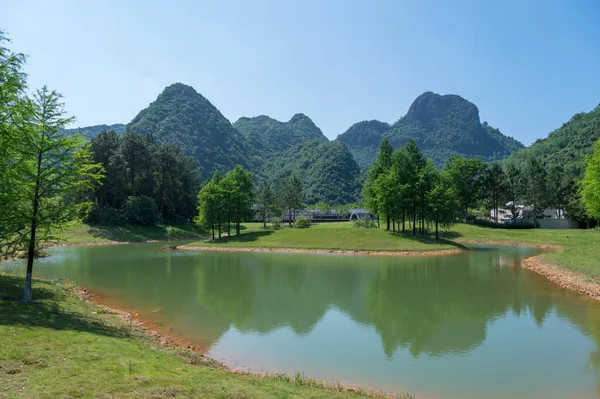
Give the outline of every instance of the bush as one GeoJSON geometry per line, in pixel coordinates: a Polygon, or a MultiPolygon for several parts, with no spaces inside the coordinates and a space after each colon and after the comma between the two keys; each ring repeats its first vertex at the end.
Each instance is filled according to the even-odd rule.
{"type": "Polygon", "coordinates": [[[126,219],[124,214],[121,209],[117,209],[110,207],[102,207],[95,204],[90,207],[90,208],[84,219],[85,222],[90,224],[111,225],[122,225],[126,223],[126,219]]]}
{"type": "Polygon", "coordinates": [[[488,220],[477,219],[473,221],[474,226],[475,225],[492,228],[509,229],[532,229],[540,225],[534,226],[533,222],[521,221],[516,222],[500,223],[493,222],[488,220]]]}
{"type": "Polygon", "coordinates": [[[155,201],[151,198],[146,196],[140,196],[136,197],[128,197],[125,207],[125,216],[130,223],[146,226],[156,224],[158,220],[158,214],[155,201]]]}
{"type": "Polygon", "coordinates": [[[298,216],[295,221],[294,224],[294,228],[302,229],[304,228],[308,228],[311,226],[311,222],[309,218],[304,216],[298,216]]]}
{"type": "Polygon", "coordinates": [[[274,217],[270,219],[272,228],[274,230],[280,230],[281,228],[282,222],[281,224],[281,219],[277,217],[274,217]]]}
{"type": "Polygon", "coordinates": [[[367,215],[361,219],[354,220],[353,223],[353,227],[360,228],[377,228],[377,224],[376,223],[370,216],[371,215],[367,215]]]}

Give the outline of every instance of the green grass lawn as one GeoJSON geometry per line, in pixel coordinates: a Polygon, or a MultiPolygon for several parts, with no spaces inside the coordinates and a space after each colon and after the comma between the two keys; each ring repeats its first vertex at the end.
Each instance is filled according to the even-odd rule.
{"type": "Polygon", "coordinates": [[[537,244],[561,246],[564,250],[550,252],[544,256],[548,261],[562,267],[587,274],[595,278],[600,278],[600,229],[528,229],[522,230],[496,229],[464,224],[458,224],[450,229],[444,236],[449,239],[484,240],[512,243],[537,244]]]}
{"type": "Polygon", "coordinates": [[[376,229],[354,228],[350,222],[314,223],[310,228],[304,229],[285,228],[276,231],[264,229],[261,223],[246,223],[240,236],[225,237],[214,241],[208,239],[191,243],[190,246],[210,246],[233,247],[315,249],[338,250],[393,251],[427,251],[452,249],[460,246],[450,241],[444,240],[436,241],[430,238],[413,237],[411,233],[395,234],[384,230],[376,229]]]}
{"type": "MultiPolygon", "coordinates": [[[[79,223],[57,234],[59,240],[67,244],[82,244],[116,242],[138,242],[152,240],[168,240],[167,225],[143,226],[128,225],[124,226],[98,226],[79,223]]],[[[200,238],[206,236],[205,231],[197,226],[189,224],[187,225],[178,225],[172,226],[171,239],[177,239],[200,238]]]]}
{"type": "Polygon", "coordinates": [[[300,377],[262,377],[234,374],[226,371],[202,357],[158,345],[115,315],[103,314],[100,307],[80,300],[68,293],[71,288],[68,284],[34,280],[34,304],[21,304],[23,278],[0,274],[0,398],[73,398],[77,397],[96,398],[192,398],[348,398],[365,397],[358,392],[335,392],[324,389],[316,382],[300,377]]]}

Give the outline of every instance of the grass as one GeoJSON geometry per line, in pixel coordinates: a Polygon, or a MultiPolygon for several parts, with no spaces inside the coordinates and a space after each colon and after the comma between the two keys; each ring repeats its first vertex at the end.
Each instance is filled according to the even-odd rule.
{"type": "Polygon", "coordinates": [[[458,224],[449,231],[442,235],[448,239],[483,240],[511,243],[517,243],[539,245],[550,245],[563,247],[563,250],[550,252],[544,256],[548,261],[558,266],[586,274],[594,278],[600,278],[600,230],[596,229],[587,230],[581,229],[530,229],[522,230],[498,229],[462,224],[458,224]]]}
{"type": "Polygon", "coordinates": [[[310,228],[304,229],[285,228],[277,230],[264,229],[262,223],[247,223],[240,236],[225,237],[213,241],[208,239],[191,243],[190,246],[246,247],[254,248],[284,248],[307,249],[380,251],[428,251],[452,249],[460,245],[447,240],[435,240],[428,237],[414,237],[409,233],[392,233],[384,230],[376,229],[354,228],[350,222],[334,222],[328,223],[313,224],[310,228]]]}
{"type": "Polygon", "coordinates": [[[2,340],[0,347],[0,398],[40,398],[73,397],[106,398],[112,397],[161,398],[230,398],[234,399],[253,398],[350,398],[365,397],[365,392],[344,390],[337,386],[325,387],[317,381],[298,375],[255,376],[231,373],[201,356],[160,346],[148,338],[137,328],[132,329],[129,323],[93,304],[81,301],[72,294],[73,286],[67,283],[34,280],[34,303],[24,304],[19,301],[22,291],[22,278],[0,274],[0,336],[2,340]]]}
{"type": "MultiPolygon", "coordinates": [[[[131,225],[119,226],[99,226],[79,223],[58,234],[58,239],[67,244],[89,244],[115,242],[140,242],[152,240],[157,240],[164,241],[168,240],[167,229],[168,225],[142,226],[131,225]]],[[[176,239],[200,238],[206,236],[205,231],[197,226],[189,224],[190,225],[182,225],[172,226],[171,239],[178,240],[176,239]]]]}

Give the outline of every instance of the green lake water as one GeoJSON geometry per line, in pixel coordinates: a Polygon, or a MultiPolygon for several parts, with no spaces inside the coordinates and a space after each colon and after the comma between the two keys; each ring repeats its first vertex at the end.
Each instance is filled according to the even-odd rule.
{"type": "MultiPolygon", "coordinates": [[[[388,257],[274,253],[157,251],[163,243],[54,248],[51,257],[35,262],[34,277],[67,278],[91,290],[109,296],[113,302],[137,312],[183,338],[207,350],[208,355],[233,367],[261,372],[299,373],[323,380],[395,392],[406,391],[425,398],[600,398],[600,303],[562,289],[539,276],[520,267],[521,260],[540,251],[522,248],[479,246],[470,252],[436,257],[388,257]]],[[[23,262],[0,264],[1,268],[23,274],[23,262]]]]}

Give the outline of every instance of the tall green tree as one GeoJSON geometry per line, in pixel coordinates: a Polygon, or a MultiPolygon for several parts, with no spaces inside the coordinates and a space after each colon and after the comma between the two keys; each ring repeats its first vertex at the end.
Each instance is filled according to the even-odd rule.
{"type": "Polygon", "coordinates": [[[487,207],[494,211],[494,221],[498,224],[498,219],[499,209],[506,192],[506,178],[504,170],[500,164],[495,162],[490,164],[483,171],[480,178],[481,186],[481,195],[487,207]]]}
{"type": "Polygon", "coordinates": [[[432,188],[428,193],[429,218],[435,223],[435,238],[439,240],[439,226],[446,227],[452,226],[456,220],[456,211],[459,207],[456,195],[450,179],[443,173],[434,173],[432,176],[432,188]]]}
{"type": "Polygon", "coordinates": [[[252,213],[253,195],[253,184],[251,176],[249,172],[245,170],[242,166],[236,165],[233,169],[226,174],[222,182],[223,190],[226,194],[228,201],[227,205],[228,209],[228,215],[230,215],[230,221],[234,223],[237,235],[240,235],[240,227],[242,221],[250,217],[252,213]]]}
{"type": "Polygon", "coordinates": [[[380,149],[374,162],[368,173],[368,177],[363,187],[363,196],[366,208],[378,216],[378,224],[381,215],[385,215],[387,220],[387,230],[390,230],[390,216],[380,213],[382,212],[379,208],[380,201],[377,198],[376,182],[380,175],[387,173],[392,166],[393,162],[393,148],[386,137],[380,142],[380,149]]]}
{"type": "Polygon", "coordinates": [[[518,202],[522,196],[523,189],[521,174],[521,169],[517,166],[516,162],[508,162],[504,169],[505,173],[504,180],[504,186],[505,190],[504,195],[504,199],[510,203],[510,209],[513,222],[516,221],[518,214],[518,202]]]}
{"type": "Polygon", "coordinates": [[[298,210],[302,209],[304,205],[304,189],[301,181],[296,175],[292,175],[289,180],[283,185],[282,200],[284,207],[288,214],[288,218],[289,226],[291,227],[293,219],[298,210]]]}
{"type": "Polygon", "coordinates": [[[21,155],[20,148],[20,138],[23,128],[30,120],[32,110],[24,93],[27,86],[26,76],[23,70],[26,58],[23,54],[14,52],[5,46],[9,41],[4,32],[0,29],[0,183],[0,253],[7,257],[14,253],[18,248],[18,243],[15,239],[15,232],[19,227],[20,219],[18,213],[18,203],[17,199],[21,190],[19,169],[25,160],[21,155]]]}
{"type": "Polygon", "coordinates": [[[532,208],[532,213],[534,225],[537,227],[537,216],[539,211],[544,204],[544,202],[547,197],[546,174],[545,170],[536,157],[530,156],[525,161],[523,167],[522,179],[523,183],[523,193],[524,199],[532,208]]]}
{"type": "Polygon", "coordinates": [[[60,131],[73,120],[66,117],[60,95],[44,87],[36,92],[31,103],[33,118],[30,125],[20,133],[21,155],[27,160],[19,168],[21,195],[18,201],[20,206],[19,215],[24,227],[19,233],[27,242],[27,268],[23,301],[29,303],[32,299],[31,283],[34,259],[41,245],[53,238],[53,232],[74,220],[90,204],[80,201],[82,194],[92,189],[102,177],[100,165],[93,163],[88,144],[81,136],[66,136],[60,131]]]}
{"type": "Polygon", "coordinates": [[[479,188],[480,184],[480,176],[487,166],[481,159],[477,158],[467,159],[463,157],[453,157],[448,160],[444,167],[444,172],[447,174],[451,181],[463,213],[464,222],[467,222],[468,210],[475,205],[480,196],[480,192],[479,188]]]}
{"type": "Polygon", "coordinates": [[[213,178],[204,185],[200,190],[198,194],[198,210],[199,214],[195,221],[198,224],[212,230],[212,239],[215,240],[215,229],[218,229],[218,235],[220,239],[222,231],[221,226],[223,218],[224,199],[225,197],[221,184],[223,177],[219,171],[215,171],[213,178]]]}
{"type": "Polygon", "coordinates": [[[263,228],[267,229],[266,226],[267,216],[269,212],[273,207],[275,201],[275,197],[270,183],[266,180],[261,180],[257,187],[255,195],[255,199],[257,207],[259,211],[261,219],[263,222],[263,228]]]}
{"type": "Polygon", "coordinates": [[[592,155],[587,157],[585,171],[583,180],[582,181],[581,198],[587,212],[591,217],[600,220],[600,140],[596,141],[592,155]]]}

